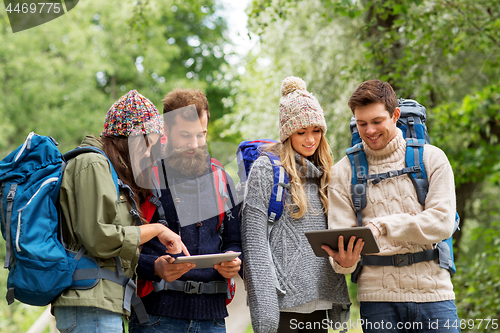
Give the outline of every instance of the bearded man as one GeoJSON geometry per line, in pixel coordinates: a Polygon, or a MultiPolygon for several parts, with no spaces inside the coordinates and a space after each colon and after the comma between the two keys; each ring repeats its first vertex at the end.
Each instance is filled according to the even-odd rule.
{"type": "MultiPolygon", "coordinates": [[[[208,122],[210,117],[207,98],[200,90],[186,89],[175,89],[163,99],[166,143],[163,152],[163,159],[158,172],[162,189],[160,198],[167,226],[179,235],[191,255],[210,254],[224,252],[241,252],[241,246],[238,211],[239,207],[232,195],[235,191],[232,179],[217,162],[210,157],[206,144],[208,122]],[[224,213],[220,214],[222,205],[224,213]]],[[[155,238],[144,245],[140,256],[137,272],[139,279],[160,282],[155,284],[155,290],[142,298],[150,320],[148,324],[140,324],[133,312],[129,325],[130,333],[147,332],[226,332],[224,318],[228,316],[226,301],[228,294],[228,281],[240,272],[241,258],[220,264],[208,269],[194,269],[195,265],[189,263],[173,264],[174,257],[166,254],[166,248],[155,238]]]]}

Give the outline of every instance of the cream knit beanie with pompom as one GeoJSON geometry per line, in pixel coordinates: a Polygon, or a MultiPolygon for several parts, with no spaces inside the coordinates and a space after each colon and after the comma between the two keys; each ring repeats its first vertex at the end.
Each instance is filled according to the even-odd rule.
{"type": "Polygon", "coordinates": [[[291,76],[284,79],[281,86],[281,97],[279,105],[279,131],[280,141],[283,142],[297,130],[311,126],[320,126],[325,135],[327,128],[323,111],[317,99],[310,93],[306,89],[306,84],[301,78],[291,76]]]}

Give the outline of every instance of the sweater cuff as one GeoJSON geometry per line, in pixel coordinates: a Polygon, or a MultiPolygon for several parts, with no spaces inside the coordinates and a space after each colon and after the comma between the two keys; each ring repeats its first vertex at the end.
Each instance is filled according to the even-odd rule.
{"type": "Polygon", "coordinates": [[[380,235],[386,235],[387,233],[387,231],[385,227],[383,226],[381,221],[373,220],[375,221],[370,221],[373,225],[379,229],[380,235]]]}
{"type": "Polygon", "coordinates": [[[157,260],[158,256],[141,254],[139,260],[137,267],[137,271],[138,275],[139,278],[151,281],[160,281],[160,278],[155,275],[155,269],[154,269],[156,258],[157,260]]]}
{"type": "MultiPolygon", "coordinates": [[[[257,333],[276,333],[277,331],[277,327],[275,327],[268,325],[262,324],[264,325],[260,325],[254,328],[254,332],[257,333]]],[[[253,328],[253,325],[252,326],[253,328]]]]}
{"type": "Polygon", "coordinates": [[[128,226],[123,228],[124,237],[123,242],[119,256],[124,259],[129,261],[133,261],[133,259],[137,257],[140,253],[139,249],[140,239],[140,228],[136,226],[128,226]]]}
{"type": "Polygon", "coordinates": [[[335,272],[339,274],[348,274],[353,273],[357,266],[357,262],[354,266],[348,267],[347,268],[340,265],[331,257],[329,257],[330,262],[335,272]]]}

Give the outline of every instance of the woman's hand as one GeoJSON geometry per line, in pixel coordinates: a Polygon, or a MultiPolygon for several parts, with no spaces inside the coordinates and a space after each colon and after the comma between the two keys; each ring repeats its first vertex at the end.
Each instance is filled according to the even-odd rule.
{"type": "Polygon", "coordinates": [[[163,228],[157,236],[161,243],[167,247],[167,252],[171,254],[183,253],[187,256],[190,255],[187,248],[182,241],[180,236],[166,227],[160,224],[163,228]]]}
{"type": "Polygon", "coordinates": [[[358,239],[355,246],[354,243],[357,237],[352,236],[349,241],[346,252],[344,245],[344,239],[342,235],[338,239],[338,246],[339,250],[337,251],[332,250],[329,246],[323,245],[322,247],[339,265],[346,268],[354,266],[358,262],[363,247],[365,243],[361,238],[358,239]]]}
{"type": "Polygon", "coordinates": [[[140,239],[140,244],[144,244],[154,237],[158,237],[161,243],[167,247],[167,252],[171,254],[175,254],[183,252],[186,256],[190,255],[187,248],[183,243],[180,236],[171,230],[167,227],[161,224],[157,223],[152,223],[139,226],[141,232],[140,239]]]}

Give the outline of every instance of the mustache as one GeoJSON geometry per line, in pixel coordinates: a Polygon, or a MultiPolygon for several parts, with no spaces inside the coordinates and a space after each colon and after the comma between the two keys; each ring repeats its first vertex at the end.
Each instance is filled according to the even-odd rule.
{"type": "Polygon", "coordinates": [[[185,152],[193,152],[195,153],[207,151],[206,147],[207,147],[206,145],[202,147],[190,148],[183,147],[179,148],[172,148],[171,153],[172,154],[177,154],[185,152]]]}
{"type": "Polygon", "coordinates": [[[208,168],[208,163],[206,162],[208,157],[208,145],[203,145],[205,146],[194,148],[188,148],[184,147],[180,148],[167,147],[165,156],[164,161],[171,167],[176,170],[180,173],[186,176],[199,176],[205,173],[208,168]],[[190,152],[194,153],[190,156],[188,156],[181,154],[184,152],[190,152]]]}
{"type": "Polygon", "coordinates": [[[208,152],[208,145],[206,144],[203,146],[194,148],[190,148],[184,147],[174,148],[168,145],[168,144],[163,147],[162,158],[167,158],[184,153],[185,152],[190,152],[194,153],[194,156],[197,156],[205,154],[208,152]]]}

